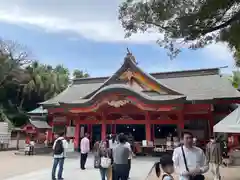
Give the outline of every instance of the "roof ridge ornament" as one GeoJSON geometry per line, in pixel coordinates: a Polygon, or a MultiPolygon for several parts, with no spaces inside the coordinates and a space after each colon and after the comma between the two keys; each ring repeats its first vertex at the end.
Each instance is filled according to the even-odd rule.
{"type": "Polygon", "coordinates": [[[130,51],[128,47],[127,49],[127,53],[125,58],[124,58],[126,62],[126,60],[130,60],[136,64],[137,65],[138,64],[135,58],[131,52],[130,51]]]}

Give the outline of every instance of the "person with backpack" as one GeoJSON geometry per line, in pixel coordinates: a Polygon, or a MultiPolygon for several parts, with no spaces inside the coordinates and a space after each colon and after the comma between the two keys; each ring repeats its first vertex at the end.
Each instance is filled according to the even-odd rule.
{"type": "Polygon", "coordinates": [[[52,180],[56,180],[56,170],[57,166],[59,166],[58,175],[57,174],[58,180],[63,180],[62,173],[63,173],[63,169],[64,161],[66,157],[67,147],[68,149],[68,144],[65,138],[64,137],[64,133],[60,133],[58,136],[58,138],[54,141],[53,148],[53,158],[54,158],[52,170],[52,180]]]}

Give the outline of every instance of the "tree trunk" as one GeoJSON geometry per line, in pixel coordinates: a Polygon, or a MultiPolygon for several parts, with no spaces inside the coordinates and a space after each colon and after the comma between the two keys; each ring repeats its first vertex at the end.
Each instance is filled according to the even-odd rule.
{"type": "Polygon", "coordinates": [[[16,147],[18,151],[19,149],[19,145],[20,135],[20,131],[17,131],[17,142],[16,147]]]}
{"type": "Polygon", "coordinates": [[[19,107],[21,111],[22,109],[22,108],[25,98],[23,97],[21,101],[19,107]]]}

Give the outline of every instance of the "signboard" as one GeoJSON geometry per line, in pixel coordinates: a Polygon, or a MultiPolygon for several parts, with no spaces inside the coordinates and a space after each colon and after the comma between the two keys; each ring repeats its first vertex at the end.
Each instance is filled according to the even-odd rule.
{"type": "Polygon", "coordinates": [[[55,117],[53,118],[53,122],[61,122],[66,123],[67,121],[67,120],[66,116],[61,116],[59,117],[55,117]]]}
{"type": "Polygon", "coordinates": [[[60,133],[65,132],[65,125],[54,125],[53,128],[53,132],[57,134],[60,133]]]}
{"type": "Polygon", "coordinates": [[[84,137],[85,132],[84,131],[84,126],[81,126],[80,131],[80,136],[81,138],[84,137]]]}
{"type": "Polygon", "coordinates": [[[75,135],[75,127],[71,126],[69,126],[68,128],[67,126],[66,133],[66,137],[74,137],[75,135]]]}

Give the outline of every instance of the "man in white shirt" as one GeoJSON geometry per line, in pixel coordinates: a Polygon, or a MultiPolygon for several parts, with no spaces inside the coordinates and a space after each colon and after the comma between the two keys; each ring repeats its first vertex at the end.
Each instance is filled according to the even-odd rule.
{"type": "Polygon", "coordinates": [[[52,180],[56,180],[55,173],[56,175],[56,170],[57,166],[59,166],[58,175],[58,180],[63,180],[62,174],[63,172],[64,159],[65,161],[68,145],[68,144],[65,138],[64,137],[64,133],[60,133],[58,136],[58,138],[54,141],[53,148],[53,156],[54,160],[52,170],[52,180]]]}
{"type": "Polygon", "coordinates": [[[85,167],[85,166],[87,159],[88,154],[90,150],[90,142],[88,137],[89,137],[88,133],[86,133],[84,138],[82,138],[80,145],[81,153],[80,164],[80,168],[83,170],[87,169],[85,167]]]}
{"type": "MultiPolygon", "coordinates": [[[[175,170],[179,175],[180,176],[179,180],[189,180],[191,176],[192,177],[200,176],[204,173],[208,171],[209,167],[204,153],[203,150],[195,146],[193,146],[193,137],[192,133],[188,132],[183,132],[182,136],[183,142],[184,145],[180,147],[175,148],[173,154],[173,159],[175,170]],[[186,164],[185,164],[183,152],[184,152],[186,161],[186,164]]],[[[204,179],[204,175],[203,177],[199,179],[204,179]]]]}

